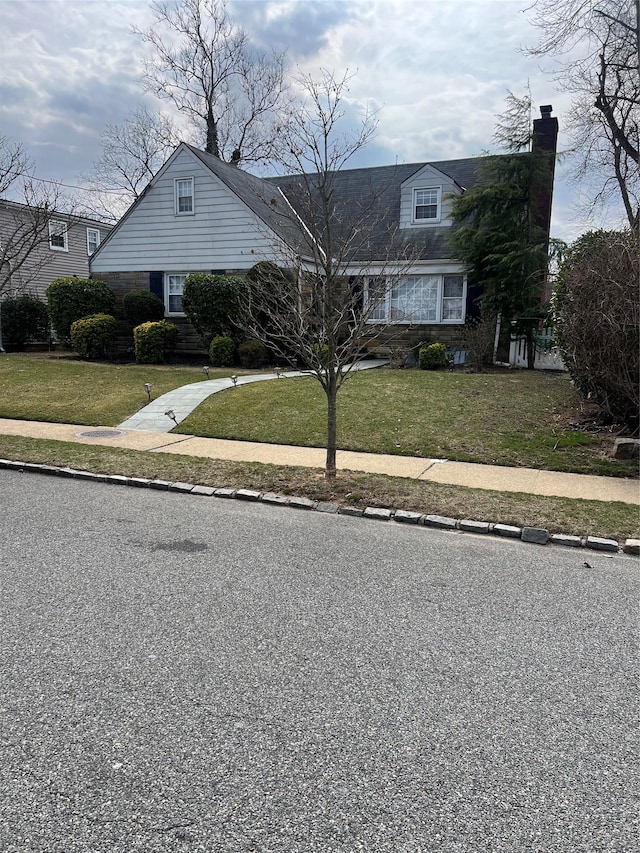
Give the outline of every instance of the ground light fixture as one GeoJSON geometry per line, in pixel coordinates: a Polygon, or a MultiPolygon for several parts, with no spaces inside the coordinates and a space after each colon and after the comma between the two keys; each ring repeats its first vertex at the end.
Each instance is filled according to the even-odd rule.
{"type": "Polygon", "coordinates": [[[276,378],[280,378],[281,374],[281,368],[279,367],[275,367],[275,372],[276,378]]]}
{"type": "Polygon", "coordinates": [[[210,367],[208,366],[204,366],[203,365],[202,370],[206,377],[206,379],[209,379],[209,373],[210,367]]]}
{"type": "Polygon", "coordinates": [[[163,414],[173,420],[176,425],[178,425],[178,424],[175,413],[172,409],[169,409],[163,414]]]}
{"type": "Polygon", "coordinates": [[[148,396],[148,402],[151,402],[151,398],[152,384],[150,383],[145,383],[144,385],[144,389],[148,396]]]}
{"type": "Polygon", "coordinates": [[[232,383],[234,387],[238,387],[237,386],[238,379],[236,375],[232,375],[230,378],[232,383]]]}

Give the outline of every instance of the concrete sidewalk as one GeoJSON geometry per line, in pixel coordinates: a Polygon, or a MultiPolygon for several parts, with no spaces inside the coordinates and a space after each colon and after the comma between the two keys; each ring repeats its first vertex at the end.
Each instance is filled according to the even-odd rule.
{"type": "MultiPolygon", "coordinates": [[[[337,457],[338,469],[382,474],[493,491],[514,492],[602,501],[617,501],[640,506],[640,482],[632,480],[501,466],[495,466],[411,457],[339,451],[337,457]]],[[[0,434],[109,446],[148,452],[162,452],[225,460],[320,468],[324,467],[325,449],[204,438],[149,430],[114,428],[0,419],[0,434]]],[[[163,413],[164,420],[173,425],[163,413]]]]}

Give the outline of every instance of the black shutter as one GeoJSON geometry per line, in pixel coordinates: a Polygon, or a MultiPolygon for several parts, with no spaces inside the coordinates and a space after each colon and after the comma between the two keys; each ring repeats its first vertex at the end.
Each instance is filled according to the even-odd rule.
{"type": "Polygon", "coordinates": [[[151,292],[164,302],[163,273],[162,271],[153,271],[149,273],[149,287],[151,292]]]}

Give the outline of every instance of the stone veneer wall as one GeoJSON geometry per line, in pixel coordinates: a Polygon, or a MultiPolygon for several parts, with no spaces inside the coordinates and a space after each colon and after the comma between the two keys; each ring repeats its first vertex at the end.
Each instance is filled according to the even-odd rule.
{"type": "Polygon", "coordinates": [[[456,324],[448,325],[434,324],[432,325],[415,325],[410,326],[392,325],[379,328],[372,326],[367,336],[368,340],[377,340],[380,344],[371,348],[372,353],[377,351],[382,354],[391,349],[398,349],[409,350],[423,343],[442,343],[451,348],[462,347],[462,336],[465,324],[456,324]]]}
{"type": "MultiPolygon", "coordinates": [[[[444,325],[434,324],[432,325],[392,325],[379,328],[372,324],[365,340],[377,340],[379,345],[370,348],[373,353],[387,354],[391,350],[403,349],[407,351],[420,344],[438,342],[453,348],[461,345],[463,324],[444,325]]],[[[124,318],[123,299],[126,293],[134,289],[149,290],[149,272],[125,272],[101,273],[95,276],[106,283],[114,292],[117,300],[116,317],[118,324],[116,347],[120,351],[133,350],[133,338],[129,327],[124,318]]],[[[200,356],[206,360],[207,354],[200,339],[187,318],[174,316],[167,319],[179,328],[178,337],[177,352],[185,355],[200,356]]],[[[225,270],[224,275],[246,276],[246,270],[225,270]]]]}

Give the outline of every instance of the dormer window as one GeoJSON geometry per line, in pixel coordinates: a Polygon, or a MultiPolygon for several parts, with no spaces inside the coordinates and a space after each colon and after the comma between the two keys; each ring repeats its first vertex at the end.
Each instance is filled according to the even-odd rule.
{"type": "Polygon", "coordinates": [[[438,222],[440,218],[441,187],[424,188],[414,189],[413,200],[413,219],[414,223],[419,223],[438,222]]]}
{"type": "Polygon", "coordinates": [[[188,215],[194,213],[194,180],[192,177],[184,179],[175,179],[175,213],[178,215],[188,215]]]}

